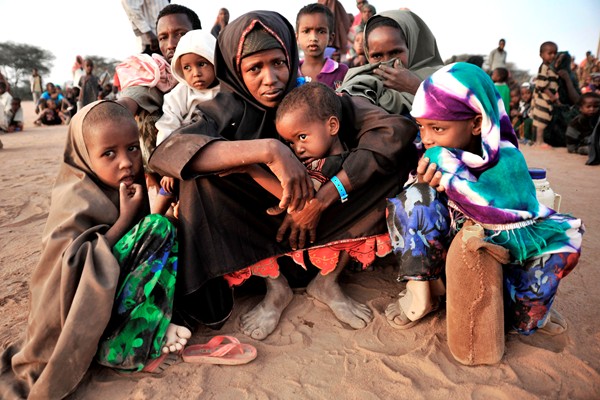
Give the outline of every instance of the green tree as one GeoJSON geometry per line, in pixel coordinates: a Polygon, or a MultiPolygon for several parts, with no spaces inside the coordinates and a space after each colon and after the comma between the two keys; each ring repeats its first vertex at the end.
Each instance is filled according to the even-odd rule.
{"type": "Polygon", "coordinates": [[[0,66],[6,74],[12,88],[18,88],[20,83],[23,83],[26,77],[28,78],[33,68],[37,68],[41,75],[48,75],[53,65],[51,61],[56,58],[51,52],[32,45],[10,42],[0,42],[0,66]]]}

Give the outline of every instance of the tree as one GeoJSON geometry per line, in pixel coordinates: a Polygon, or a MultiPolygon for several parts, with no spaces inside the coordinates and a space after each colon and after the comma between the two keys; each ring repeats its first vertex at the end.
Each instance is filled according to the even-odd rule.
{"type": "Polygon", "coordinates": [[[51,61],[56,58],[51,52],[32,45],[9,42],[0,42],[0,66],[5,72],[10,83],[11,87],[17,88],[20,82],[24,80],[23,78],[29,76],[33,68],[37,68],[41,75],[48,75],[53,65],[51,61]]]}

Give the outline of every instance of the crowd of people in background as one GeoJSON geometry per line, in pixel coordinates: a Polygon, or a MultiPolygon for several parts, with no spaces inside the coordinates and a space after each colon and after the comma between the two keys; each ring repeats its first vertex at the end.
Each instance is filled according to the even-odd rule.
{"type": "MultiPolygon", "coordinates": [[[[546,147],[565,147],[569,143],[569,151],[584,155],[589,155],[588,145],[599,113],[595,106],[596,96],[590,95],[581,98],[581,94],[590,93],[600,94],[600,61],[589,50],[580,63],[575,62],[575,57],[566,51],[558,51],[558,45],[548,42],[541,45],[540,54],[542,62],[536,75],[528,81],[519,81],[513,78],[507,60],[506,40],[502,38],[488,56],[473,55],[466,60],[485,69],[495,82],[521,143],[546,147]],[[575,124],[580,124],[582,118],[587,121],[577,129],[576,150],[573,150],[573,126],[567,136],[570,123],[577,117],[575,124]],[[587,117],[580,116],[585,108],[587,117]],[[547,52],[548,45],[555,51],[547,52]]],[[[34,68],[30,77],[31,92],[38,116],[34,123],[38,125],[67,124],[77,111],[91,102],[100,99],[115,100],[119,98],[121,90],[117,75],[106,70],[99,76],[94,72],[94,62],[77,54],[72,71],[74,80],[64,88],[50,83],[45,86],[37,68],[34,68]],[[49,97],[54,99],[55,107],[48,102],[49,97]]],[[[302,43],[303,35],[297,20],[296,24],[301,62],[301,74],[308,81],[315,79],[322,81],[324,76],[333,76],[328,84],[336,89],[340,86],[349,68],[364,66],[369,63],[364,44],[366,22],[377,13],[377,8],[366,0],[356,0],[357,14],[347,13],[345,44],[328,37],[321,40],[316,51],[307,49],[307,43],[302,43]]],[[[135,2],[123,1],[123,7],[131,22],[134,32],[139,39],[142,53],[155,54],[159,51],[155,22],[159,12],[169,2],[163,0],[155,2],[142,2],[141,10],[136,9],[135,2]]],[[[346,12],[338,1],[319,1],[333,11],[327,22],[330,33],[339,30],[340,14],[346,12]]],[[[216,38],[229,21],[229,10],[221,8],[211,29],[211,34],[216,38]]],[[[0,129],[6,131],[18,131],[23,129],[22,113],[12,112],[10,129],[3,120],[0,129]]],[[[12,106],[10,99],[2,104],[6,116],[22,100],[17,98],[12,106]]],[[[4,93],[11,94],[8,82],[3,78],[7,86],[4,93]]]]}

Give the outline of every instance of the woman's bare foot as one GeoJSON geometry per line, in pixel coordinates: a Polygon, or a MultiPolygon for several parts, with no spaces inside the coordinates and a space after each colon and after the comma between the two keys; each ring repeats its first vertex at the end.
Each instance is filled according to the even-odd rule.
{"type": "MultiPolygon", "coordinates": [[[[373,314],[371,310],[368,306],[357,301],[344,294],[337,281],[337,276],[331,273],[328,275],[323,275],[319,274],[311,281],[306,290],[309,295],[327,305],[332,311],[338,320],[348,324],[355,329],[360,329],[365,327],[373,320],[373,314]]],[[[342,268],[338,265],[335,270],[342,268]]]]}
{"type": "Polygon", "coordinates": [[[546,334],[552,336],[558,335],[566,332],[568,326],[566,321],[562,315],[552,308],[547,318],[545,323],[542,327],[538,329],[538,332],[546,334]]]}
{"type": "Polygon", "coordinates": [[[162,349],[162,353],[174,353],[182,350],[187,343],[192,334],[188,328],[171,323],[168,327],[165,336],[165,344],[162,349]]]}
{"type": "Polygon", "coordinates": [[[240,326],[244,334],[256,340],[263,340],[273,332],[277,326],[283,312],[293,298],[293,293],[287,281],[282,274],[277,278],[266,278],[267,292],[264,299],[250,311],[242,316],[240,322],[240,326]]]}

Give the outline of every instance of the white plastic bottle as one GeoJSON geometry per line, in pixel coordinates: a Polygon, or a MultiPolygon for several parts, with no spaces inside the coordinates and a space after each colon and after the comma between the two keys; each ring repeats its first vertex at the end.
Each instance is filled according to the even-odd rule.
{"type": "Polygon", "coordinates": [[[539,202],[552,209],[558,212],[560,207],[561,199],[561,195],[555,193],[551,187],[546,177],[546,170],[542,168],[532,168],[528,170],[536,189],[536,196],[539,202]]]}

